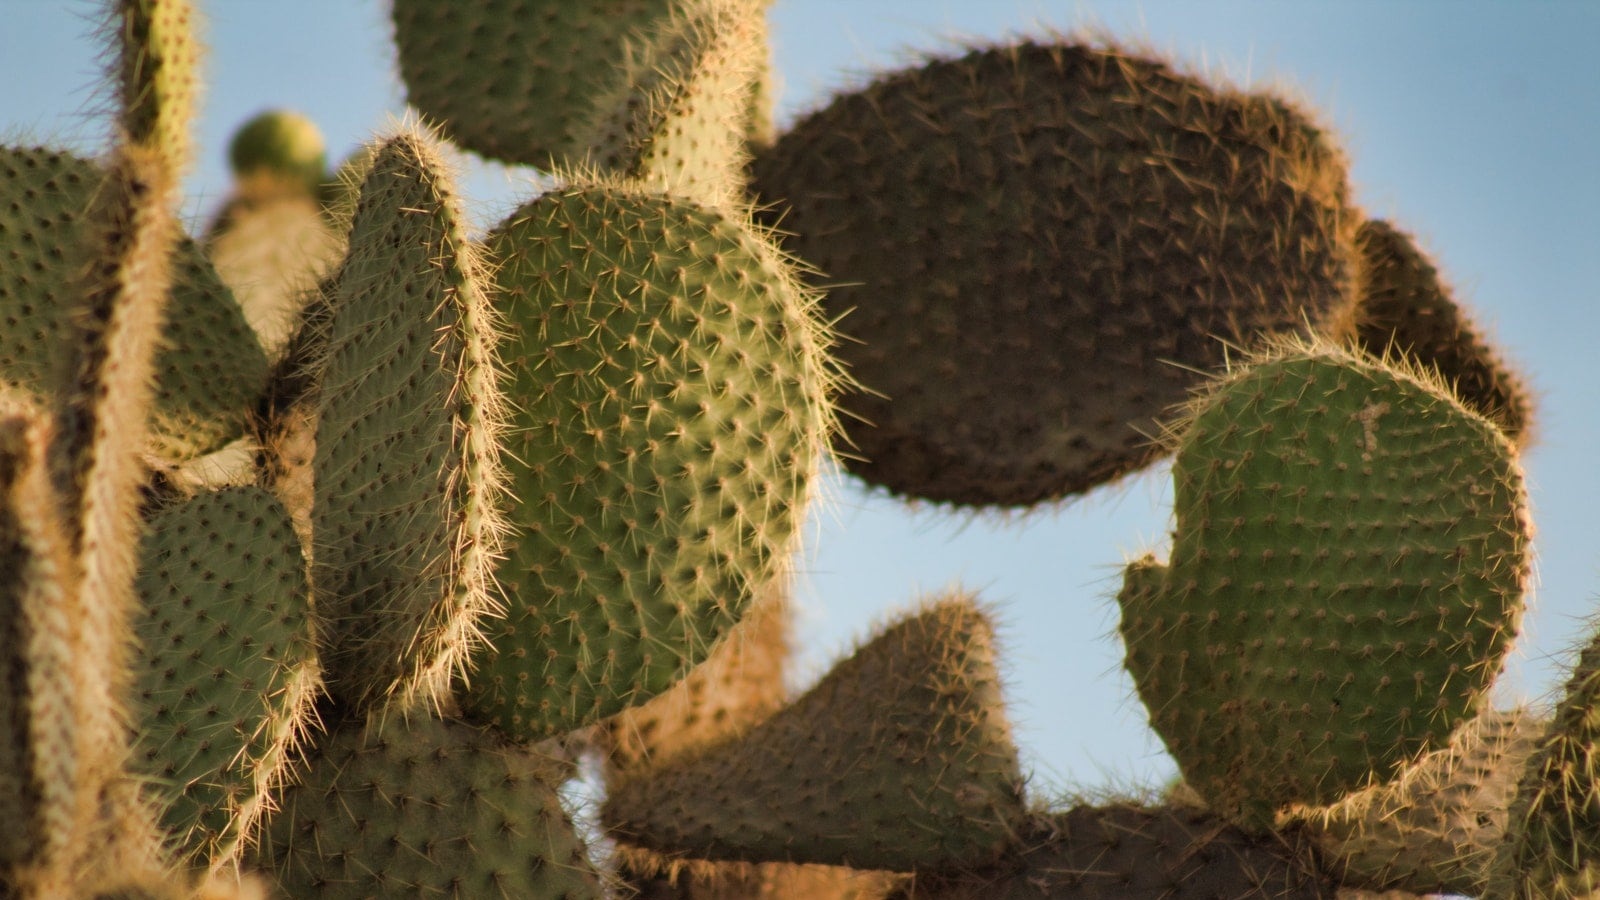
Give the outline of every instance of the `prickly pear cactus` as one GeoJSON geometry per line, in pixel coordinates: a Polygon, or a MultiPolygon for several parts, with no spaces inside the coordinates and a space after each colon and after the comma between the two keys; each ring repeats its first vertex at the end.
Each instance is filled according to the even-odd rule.
{"type": "Polygon", "coordinates": [[[1156,56],[1061,39],[971,49],[884,76],[777,134],[761,0],[491,0],[451,6],[396,0],[392,12],[406,94],[439,131],[403,126],[352,155],[331,179],[313,127],[282,112],[246,124],[232,146],[237,186],[203,243],[185,238],[177,213],[197,86],[193,11],[181,0],[108,1],[116,141],[100,160],[36,147],[0,147],[0,381],[0,897],[25,899],[286,896],[817,898],[1314,898],[1348,890],[1477,891],[1504,898],[1581,897],[1596,890],[1595,651],[1581,656],[1567,698],[1549,722],[1489,711],[1485,699],[1516,632],[1527,582],[1529,533],[1517,449],[1532,403],[1402,233],[1355,208],[1338,144],[1310,115],[1277,98],[1189,77],[1156,56]],[[802,527],[833,443],[838,390],[850,390],[854,469],[897,493],[957,504],[1027,507],[1084,491],[1171,450],[1177,489],[1172,555],[1130,565],[1119,597],[1128,671],[1187,782],[1169,795],[1044,803],[1029,793],[1005,712],[991,614],[959,589],[887,626],[798,698],[790,695],[785,596],[802,527]],[[545,189],[479,238],[454,190],[442,134],[469,150],[547,169],[545,189]],[[561,794],[588,749],[604,751],[605,798],[583,828],[561,794]],[[753,217],[758,207],[792,233],[785,252],[753,217]],[[222,476],[200,475],[224,444],[237,463],[222,476]],[[1245,361],[1219,372],[1226,345],[1245,361]]]}
{"type": "Polygon", "coordinates": [[[1292,803],[1324,804],[1374,779],[1386,780],[1420,752],[1441,746],[1457,726],[1477,714],[1518,629],[1530,572],[1528,516],[1520,467],[1505,436],[1434,383],[1334,349],[1311,347],[1280,352],[1215,385],[1174,429],[1175,537],[1169,564],[1147,557],[1129,566],[1119,599],[1128,667],[1156,727],[1192,786],[1223,816],[1258,831],[1272,828],[1277,811],[1292,803]]]}

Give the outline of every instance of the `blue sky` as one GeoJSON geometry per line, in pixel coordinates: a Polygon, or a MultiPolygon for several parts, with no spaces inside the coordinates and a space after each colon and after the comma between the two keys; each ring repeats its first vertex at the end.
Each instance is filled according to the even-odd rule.
{"type": "MultiPolygon", "coordinates": [[[[1416,234],[1510,358],[1522,364],[1541,398],[1537,444],[1526,459],[1536,521],[1539,582],[1520,649],[1504,682],[1504,700],[1548,697],[1564,676],[1562,665],[1600,603],[1600,465],[1600,387],[1595,346],[1600,334],[1600,85],[1600,4],[1588,2],[1111,2],[1093,3],[924,0],[778,0],[772,16],[784,121],[876,70],[956,47],[956,38],[984,40],[1085,26],[1170,53],[1192,70],[1290,91],[1320,109],[1344,137],[1359,203],[1416,234]]],[[[1054,509],[1008,518],[909,508],[846,479],[833,480],[802,560],[804,665],[813,676],[868,628],[917,596],[958,582],[978,590],[999,612],[1017,736],[1041,792],[1163,780],[1172,770],[1121,672],[1113,599],[1121,561],[1145,549],[1164,550],[1171,498],[1158,470],[1054,509]]],[[[339,157],[403,110],[403,93],[393,74],[383,9],[377,2],[235,1],[208,4],[211,84],[199,133],[203,158],[190,183],[190,214],[207,214],[227,191],[224,151],[231,129],[264,107],[293,106],[319,121],[339,157]]],[[[9,140],[48,141],[93,149],[104,134],[90,3],[8,0],[0,44],[0,134],[9,140]]],[[[489,225],[532,192],[525,173],[473,165],[464,184],[480,225],[489,225]]]]}

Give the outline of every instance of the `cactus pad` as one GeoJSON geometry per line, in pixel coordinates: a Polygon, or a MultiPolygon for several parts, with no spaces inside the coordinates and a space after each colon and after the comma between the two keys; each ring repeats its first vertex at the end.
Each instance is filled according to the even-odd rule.
{"type": "Polygon", "coordinates": [[[1083,806],[1065,812],[1038,816],[1017,835],[1016,849],[994,870],[919,876],[904,900],[1216,900],[1220,898],[1271,898],[1275,900],[1318,900],[1333,896],[1332,886],[1297,858],[1293,845],[1277,836],[1254,836],[1217,820],[1212,814],[1194,808],[1144,809],[1124,804],[1098,807],[1083,806]]]}
{"type": "Polygon", "coordinates": [[[600,880],[586,858],[585,849],[548,778],[550,761],[503,743],[484,731],[452,721],[395,719],[336,731],[311,761],[303,781],[288,792],[270,824],[269,839],[260,852],[266,867],[275,873],[284,896],[328,898],[413,897],[426,896],[556,898],[568,900],[600,900],[600,880]]]}
{"type": "MultiPolygon", "coordinates": [[[[53,351],[67,336],[65,318],[74,279],[97,251],[93,244],[89,205],[107,176],[93,163],[46,149],[4,148],[0,158],[0,233],[16,237],[8,243],[13,260],[0,271],[0,380],[34,390],[44,390],[59,363],[53,351]]],[[[215,449],[244,432],[245,418],[268,381],[267,359],[233,298],[195,246],[186,240],[178,250],[162,345],[154,363],[156,383],[152,442],[162,456],[189,458],[215,449]]]]}
{"type": "Polygon", "coordinates": [[[468,5],[442,5],[430,0],[396,0],[391,9],[401,77],[406,84],[408,102],[423,114],[442,123],[446,132],[462,147],[492,158],[550,168],[565,158],[575,162],[584,155],[581,135],[601,95],[615,92],[626,76],[619,63],[627,47],[647,30],[670,19],[683,0],[481,0],[468,5]]]}
{"type": "Polygon", "coordinates": [[[1422,366],[1436,368],[1442,379],[1451,385],[1463,403],[1497,423],[1515,442],[1526,443],[1532,424],[1534,402],[1519,373],[1507,365],[1455,302],[1435,267],[1408,235],[1384,221],[1376,220],[1363,223],[1357,237],[1363,269],[1361,298],[1357,308],[1357,336],[1363,348],[1374,355],[1397,354],[1422,366]]]}
{"type": "Polygon", "coordinates": [[[613,786],[602,814],[619,842],[700,858],[808,862],[896,870],[993,862],[1023,817],[1021,771],[1002,703],[994,656],[992,625],[968,596],[959,595],[931,605],[868,642],[790,706],[740,735],[641,771],[613,786]]]}
{"type": "Polygon", "coordinates": [[[495,434],[498,400],[490,315],[475,248],[465,240],[448,175],[436,150],[423,134],[401,134],[380,149],[362,186],[346,259],[328,288],[314,463],[313,568],[329,689],[336,697],[364,701],[397,692],[405,698],[442,699],[452,676],[465,669],[482,617],[497,607],[488,582],[500,532],[495,434]]]}
{"type": "Polygon", "coordinates": [[[825,335],[786,260],[745,224],[693,204],[608,184],[555,190],[525,207],[490,236],[505,317],[513,333],[500,350],[511,371],[506,393],[520,398],[507,441],[515,534],[499,576],[513,599],[473,680],[475,712],[523,739],[541,739],[611,715],[665,690],[706,657],[738,619],[756,591],[786,567],[830,428],[825,335]]]}
{"type": "Polygon", "coordinates": [[[1170,565],[1146,558],[1129,566],[1120,598],[1127,665],[1152,720],[1191,785],[1223,816],[1251,828],[1270,828],[1276,811],[1291,803],[1325,804],[1373,780],[1388,779],[1398,766],[1444,743],[1453,729],[1477,714],[1518,628],[1530,572],[1529,529],[1522,475],[1504,435],[1436,385],[1330,347],[1288,349],[1220,380],[1173,432],[1176,527],[1170,565]]]}
{"type": "Polygon", "coordinates": [[[846,338],[838,352],[865,389],[840,400],[854,452],[851,471],[896,493],[959,504],[1018,505],[1080,493],[1149,461],[1158,417],[1224,359],[1228,343],[1247,344],[1262,332],[1338,331],[1353,296],[1355,270],[1344,157],[1304,114],[1274,97],[1225,90],[1182,75],[1160,61],[1083,45],[1026,43],[980,50],[888,75],[805,119],[754,158],[753,187],[791,240],[786,245],[836,284],[824,300],[846,338]]]}

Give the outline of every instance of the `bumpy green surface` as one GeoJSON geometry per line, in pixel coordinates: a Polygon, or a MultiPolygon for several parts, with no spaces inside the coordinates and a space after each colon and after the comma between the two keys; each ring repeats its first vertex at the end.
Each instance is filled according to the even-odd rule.
{"type": "Polygon", "coordinates": [[[512,598],[510,614],[491,634],[493,647],[473,677],[475,712],[526,740],[560,733],[650,699],[703,660],[740,616],[753,594],[787,563],[826,438],[828,373],[820,328],[786,261],[742,223],[690,203],[598,184],[551,192],[520,210],[488,238],[509,335],[500,352],[510,372],[506,393],[517,398],[506,443],[515,532],[498,576],[512,598]]]}
{"type": "Polygon", "coordinates": [[[341,698],[364,700],[395,693],[439,698],[477,640],[478,620],[494,606],[486,582],[497,535],[493,509],[498,476],[490,427],[498,408],[491,357],[488,309],[474,248],[465,240],[450,182],[435,149],[420,134],[394,137],[376,154],[353,219],[348,254],[328,289],[324,358],[320,364],[312,519],[314,576],[330,692],[341,698]]]}
{"type": "Polygon", "coordinates": [[[1211,900],[1260,897],[1275,900],[1321,900],[1332,895],[1332,886],[1296,858],[1295,847],[1277,836],[1253,836],[1218,820],[1213,814],[1194,808],[1146,809],[1125,805],[1084,807],[1037,818],[1022,829],[1006,861],[990,870],[919,876],[902,900],[1211,900]]]}
{"type": "Polygon", "coordinates": [[[684,3],[680,0],[482,0],[468,4],[442,4],[429,0],[395,0],[392,11],[399,66],[410,104],[442,124],[446,132],[462,147],[493,158],[547,168],[567,157],[574,163],[584,156],[583,133],[600,96],[615,93],[625,77],[620,64],[627,46],[648,29],[665,21],[684,3]]]}
{"type": "Polygon", "coordinates": [[[598,114],[586,135],[590,161],[619,175],[640,178],[673,193],[713,205],[742,197],[747,153],[742,145],[750,128],[757,81],[763,74],[765,39],[764,10],[758,0],[697,0],[685,4],[682,16],[653,30],[637,55],[626,63],[629,73],[616,94],[603,97],[597,102],[598,114]]]}
{"type": "Polygon", "coordinates": [[[309,604],[309,586],[299,544],[284,507],[264,488],[242,487],[207,493],[164,509],[150,521],[142,550],[138,589],[144,603],[137,626],[141,650],[137,688],[135,762],[165,806],[165,822],[181,853],[203,862],[223,862],[249,841],[276,788],[287,776],[292,746],[305,732],[318,680],[309,604]]]}
{"type": "Polygon", "coordinates": [[[619,841],[696,858],[807,862],[895,870],[993,863],[1023,818],[1021,770],[1004,711],[989,620],[966,596],[956,596],[935,604],[887,630],[829,673],[815,688],[762,723],[733,738],[672,759],[611,786],[602,815],[619,841]]]}
{"type": "Polygon", "coordinates": [[[109,32],[116,40],[118,94],[121,105],[120,123],[130,141],[156,149],[171,174],[177,177],[188,165],[191,152],[190,128],[199,102],[200,87],[198,75],[202,47],[195,33],[196,17],[191,0],[116,0],[112,5],[109,32]]]}
{"type": "MultiPolygon", "coordinates": [[[[47,149],[8,148],[0,152],[0,236],[11,254],[0,272],[0,379],[39,391],[49,382],[55,362],[53,350],[67,333],[64,318],[73,281],[94,250],[86,211],[104,175],[93,163],[47,149]]],[[[163,345],[155,360],[156,394],[152,439],[158,452],[167,457],[189,458],[214,449],[243,433],[246,417],[268,380],[267,359],[233,298],[192,242],[185,241],[178,253],[163,345]]]]}
{"type": "Polygon", "coordinates": [[[458,723],[419,719],[408,722],[396,717],[383,726],[348,727],[332,734],[311,761],[303,780],[285,795],[280,812],[271,819],[268,841],[259,853],[266,868],[273,872],[284,896],[329,898],[415,897],[526,898],[544,900],[597,900],[602,896],[599,879],[586,858],[583,845],[548,778],[550,761],[502,743],[486,732],[458,723]]]}
{"type": "Polygon", "coordinates": [[[1593,897],[1600,888],[1600,638],[1598,634],[1579,656],[1555,716],[1521,772],[1515,800],[1510,807],[1504,841],[1498,850],[1491,872],[1488,900],[1575,900],[1593,897]]]}
{"type": "Polygon", "coordinates": [[[283,180],[287,183],[304,187],[308,193],[316,191],[327,179],[325,142],[319,129],[313,121],[303,115],[288,110],[273,110],[261,114],[242,125],[232,137],[229,146],[229,161],[235,178],[242,180],[260,176],[283,180]]]}
{"type": "Polygon", "coordinates": [[[1149,461],[1156,419],[1226,357],[1227,342],[1248,343],[1259,333],[1334,326],[1353,296],[1355,270],[1343,156],[1305,114],[1270,96],[1232,92],[1177,73],[1158,60],[1082,45],[1030,43],[982,50],[888,75],[801,121],[754,159],[752,185],[792,240],[786,245],[827,277],[827,311],[840,319],[840,355],[866,390],[841,399],[858,475],[902,494],[961,504],[1021,505],[1081,492],[1149,461]]]}
{"type": "Polygon", "coordinates": [[[1277,809],[1294,802],[1325,804],[1444,741],[1456,726],[1477,714],[1517,630],[1531,566],[1525,493],[1513,449],[1498,430],[1442,392],[1397,372],[1331,349],[1309,349],[1262,362],[1220,381],[1181,427],[1174,466],[1176,526],[1170,565],[1147,558],[1130,565],[1120,597],[1128,667],[1152,720],[1191,785],[1223,816],[1251,827],[1269,827],[1277,809]]]}
{"type": "Polygon", "coordinates": [[[1322,857],[1324,867],[1343,884],[1374,889],[1399,888],[1419,894],[1481,895],[1488,881],[1490,865],[1504,835],[1508,808],[1516,795],[1517,784],[1545,723],[1540,717],[1520,710],[1487,713],[1458,729],[1447,746],[1408,766],[1396,780],[1359,791],[1327,809],[1307,811],[1307,831],[1322,857]]]}
{"type": "Polygon", "coordinates": [[[1504,362],[1454,299],[1434,265],[1406,233],[1381,220],[1363,222],[1357,237],[1362,263],[1362,289],[1357,311],[1357,337],[1364,349],[1375,355],[1392,353],[1437,370],[1441,378],[1451,384],[1464,403],[1494,421],[1515,441],[1524,442],[1532,425],[1534,401],[1520,374],[1504,362]]]}

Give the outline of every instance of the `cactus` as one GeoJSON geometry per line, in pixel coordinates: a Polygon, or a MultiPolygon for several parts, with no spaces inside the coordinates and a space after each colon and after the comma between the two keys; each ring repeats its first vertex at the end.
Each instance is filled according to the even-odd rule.
{"type": "Polygon", "coordinates": [[[115,145],[102,160],[16,146],[0,157],[0,558],[0,895],[19,898],[292,896],[763,897],[1322,897],[1342,890],[1479,891],[1502,897],[1579,896],[1595,889],[1594,652],[1581,656],[1567,698],[1549,721],[1487,704],[1526,600],[1529,530],[1518,452],[1533,412],[1526,392],[1400,231],[1356,209],[1336,139],[1280,97],[1186,76],[1158,56],[1060,38],[970,49],[883,77],[780,134],[772,133],[761,0],[498,0],[439,11],[413,0],[392,7],[406,92],[436,126],[397,125],[328,178],[309,124],[279,113],[246,124],[232,146],[238,188],[203,243],[184,237],[176,212],[196,86],[189,6],[169,0],[109,2],[118,116],[115,145]],[[1186,782],[1166,796],[1045,802],[1031,793],[1007,722],[991,612],[965,589],[919,605],[791,700],[785,601],[818,476],[834,447],[863,474],[908,497],[979,506],[1035,506],[1092,489],[1170,450],[1177,490],[1171,561],[1130,564],[1119,597],[1128,670],[1186,782]],[[479,238],[467,224],[443,134],[469,150],[546,168],[547,187],[479,238]],[[605,800],[586,834],[560,792],[588,751],[604,753],[605,800]],[[839,393],[855,444],[835,434],[839,393]],[[251,458],[222,477],[216,452],[251,458]]]}

